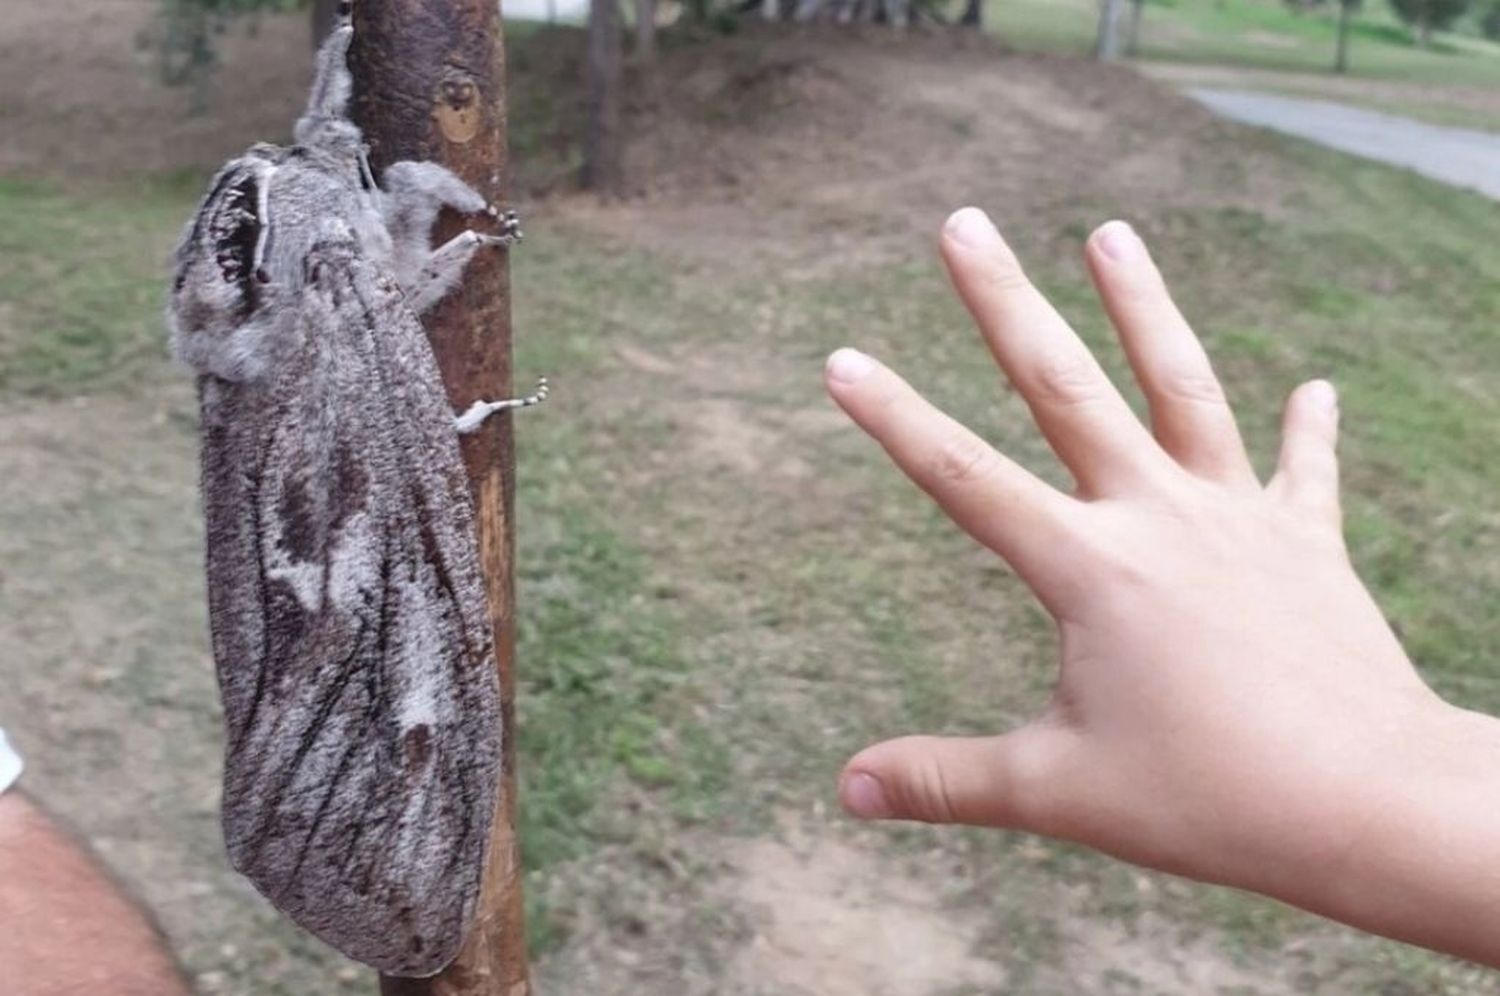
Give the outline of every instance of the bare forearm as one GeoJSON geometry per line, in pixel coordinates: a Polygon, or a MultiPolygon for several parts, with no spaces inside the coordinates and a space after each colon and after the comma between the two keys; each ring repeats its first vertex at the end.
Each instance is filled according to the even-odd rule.
{"type": "Polygon", "coordinates": [[[15,996],[49,996],[80,993],[109,993],[118,996],[186,996],[188,990],[146,916],[122,894],[89,854],[24,797],[11,791],[0,797],[0,974],[7,980],[6,992],[15,996]]]}
{"type": "Polygon", "coordinates": [[[1319,885],[1321,896],[1288,898],[1316,911],[1366,930],[1500,967],[1500,719],[1450,708],[1429,728],[1414,734],[1404,751],[1409,760],[1381,789],[1364,795],[1363,829],[1346,862],[1319,885]]]}

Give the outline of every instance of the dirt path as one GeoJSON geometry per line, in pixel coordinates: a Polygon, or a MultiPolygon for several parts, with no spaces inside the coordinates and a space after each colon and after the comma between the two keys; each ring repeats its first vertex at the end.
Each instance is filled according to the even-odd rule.
{"type": "Polygon", "coordinates": [[[1473,130],[1433,125],[1394,115],[1321,100],[1313,100],[1226,89],[1192,88],[1187,93],[1214,111],[1238,122],[1269,128],[1343,151],[1410,169],[1433,179],[1500,199],[1500,135],[1473,130]]]}
{"type": "Polygon", "coordinates": [[[1180,88],[1199,87],[1253,91],[1335,101],[1417,118],[1431,123],[1500,131],[1500,88],[1458,84],[1442,84],[1335,74],[1199,64],[1150,62],[1137,63],[1136,68],[1148,76],[1180,88]]]}

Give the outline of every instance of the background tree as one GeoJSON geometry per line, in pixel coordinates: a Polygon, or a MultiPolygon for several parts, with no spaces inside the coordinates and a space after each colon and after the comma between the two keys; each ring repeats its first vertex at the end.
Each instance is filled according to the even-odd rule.
{"type": "Polygon", "coordinates": [[[1334,69],[1335,73],[1346,73],[1348,66],[1347,52],[1349,31],[1353,14],[1361,5],[1361,0],[1339,0],[1339,7],[1337,25],[1336,55],[1334,69]]]}
{"type": "Polygon", "coordinates": [[[1494,0],[1481,17],[1479,23],[1480,28],[1485,37],[1494,40],[1500,39],[1500,0],[1494,0]]]}
{"type": "Polygon", "coordinates": [[[584,187],[608,197],[618,196],[623,188],[622,151],[620,147],[620,102],[622,59],[619,0],[592,0],[589,11],[586,56],[586,119],[581,177],[584,187]]]}
{"type": "Polygon", "coordinates": [[[1414,29],[1419,47],[1429,47],[1433,31],[1447,28],[1468,9],[1469,0],[1391,0],[1391,6],[1400,18],[1414,29]]]}
{"type": "Polygon", "coordinates": [[[982,28],[983,16],[983,0],[966,0],[959,22],[963,27],[982,28]]]}
{"type": "Polygon", "coordinates": [[[1129,19],[1125,47],[1125,54],[1134,58],[1138,54],[1139,46],[1139,35],[1145,0],[1131,0],[1129,19]]]}
{"type": "Polygon", "coordinates": [[[635,0],[635,34],[637,59],[644,65],[648,65],[654,61],[655,53],[656,18],[656,0],[635,0]]]}
{"type": "Polygon", "coordinates": [[[1111,61],[1118,58],[1121,53],[1120,21],[1122,20],[1123,0],[1102,0],[1095,50],[1096,58],[1102,61],[1111,61]]]}

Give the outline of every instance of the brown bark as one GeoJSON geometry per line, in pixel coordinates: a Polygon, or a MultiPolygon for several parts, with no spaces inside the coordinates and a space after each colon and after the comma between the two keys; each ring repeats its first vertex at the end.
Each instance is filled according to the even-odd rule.
{"type": "MultiPolygon", "coordinates": [[[[349,61],[355,78],[353,114],[368,140],[375,170],[402,159],[433,160],[448,166],[496,204],[504,203],[503,179],[507,176],[505,74],[502,28],[495,0],[360,0],[355,5],[355,38],[349,61]]],[[[479,547],[494,632],[503,711],[502,779],[478,912],[459,956],[433,979],[380,979],[384,996],[526,996],[530,991],[516,826],[513,609],[514,463],[510,414],[494,416],[483,429],[461,440],[475,504],[479,547]]],[[[510,299],[507,256],[500,252],[479,254],[469,266],[461,287],[424,321],[454,409],[465,410],[474,400],[509,396],[511,383],[510,299]]],[[[434,236],[441,242],[475,221],[444,213],[434,236]]]]}
{"type": "Polygon", "coordinates": [[[973,28],[981,28],[983,19],[983,0],[967,0],[959,21],[961,26],[973,28]]]}
{"type": "Polygon", "coordinates": [[[619,196],[623,181],[620,141],[620,98],[622,67],[620,22],[618,0],[592,0],[589,14],[586,62],[586,106],[587,112],[582,179],[583,186],[606,197],[619,196]]]}

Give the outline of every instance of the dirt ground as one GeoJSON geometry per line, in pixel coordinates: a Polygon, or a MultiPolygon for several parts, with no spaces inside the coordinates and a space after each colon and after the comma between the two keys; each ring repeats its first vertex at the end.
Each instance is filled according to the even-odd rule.
{"type": "MultiPolygon", "coordinates": [[[[692,651],[717,690],[704,708],[736,731],[765,736],[754,715],[806,716],[808,742],[836,751],[848,735],[817,726],[829,687],[862,685],[858,646],[841,645],[836,614],[800,631],[790,579],[779,628],[741,588],[763,565],[797,565],[795,545],[821,535],[858,543],[856,515],[880,516],[856,476],[826,472],[830,442],[845,431],[806,375],[817,347],[807,326],[826,317],[776,308],[779,293],[924,254],[935,218],[976,192],[1016,228],[1078,206],[1129,203],[1149,224],[1170,231],[1173,210],[1201,206],[1275,217],[1298,184],[1269,142],[1242,140],[1195,105],[1129,71],[1010,53],[988,40],[784,37],[771,46],[754,33],[710,47],[669,47],[671,88],[632,78],[630,200],[605,207],[567,191],[565,130],[576,120],[576,38],[539,38],[516,63],[516,102],[555,107],[552,116],[519,110],[517,181],[534,227],[554,226],[581,245],[623,246],[669,265],[690,303],[725,310],[653,332],[650,301],[588,319],[610,331],[588,390],[564,411],[595,434],[612,507],[688,605],[720,622],[692,651]],[[765,304],[714,302],[716,272],[770,287],[765,304]],[[812,672],[802,642],[847,663],[812,672]],[[650,523],[665,487],[675,508],[650,523]]],[[[147,390],[63,399],[6,399],[0,409],[0,716],[33,755],[31,783],[87,836],[155,910],[203,994],[368,992],[369,974],[332,958],[284,924],[224,865],[217,830],[219,719],[203,624],[192,400],[187,385],[165,378],[147,390]]],[[[765,821],[678,829],[652,799],[622,787],[596,848],[527,882],[567,925],[537,968],[540,992],[867,996],[1369,993],[1362,946],[1345,934],[1314,931],[1273,965],[1237,955],[1218,930],[1157,913],[1187,894],[1169,880],[1121,870],[1120,887],[1148,912],[1104,915],[1094,886],[1062,876],[997,913],[972,880],[977,846],[965,837],[921,837],[893,849],[879,831],[851,826],[827,811],[827,769],[767,804],[765,821]]],[[[303,19],[273,18],[230,36],[206,113],[192,114],[190,95],[157,87],[138,41],[148,29],[150,0],[9,0],[0,42],[0,176],[40,176],[89,188],[129,174],[207,169],[251,140],[285,134],[307,78],[303,19]]],[[[1022,616],[997,620],[994,643],[938,643],[939,660],[1005,652],[1042,640],[1022,616]]],[[[773,743],[733,763],[746,784],[807,762],[773,743]]],[[[1010,841],[1018,867],[1065,866],[1066,853],[1010,841]]],[[[979,613],[995,593],[983,586],[924,594],[979,613]]],[[[1080,233],[1037,223],[1034,253],[1057,253],[1080,233]]],[[[1500,992],[1457,969],[1453,992],[1500,992]]],[[[553,317],[523,300],[523,315],[541,324],[553,317]]]]}
{"type": "Polygon", "coordinates": [[[289,133],[310,79],[310,45],[306,19],[294,17],[263,18],[235,27],[220,39],[222,70],[207,91],[162,86],[151,38],[156,29],[150,0],[61,0],[45,3],[8,3],[0,36],[0,161],[0,175],[115,180],[124,176],[210,170],[257,139],[274,140],[289,133]]]}

